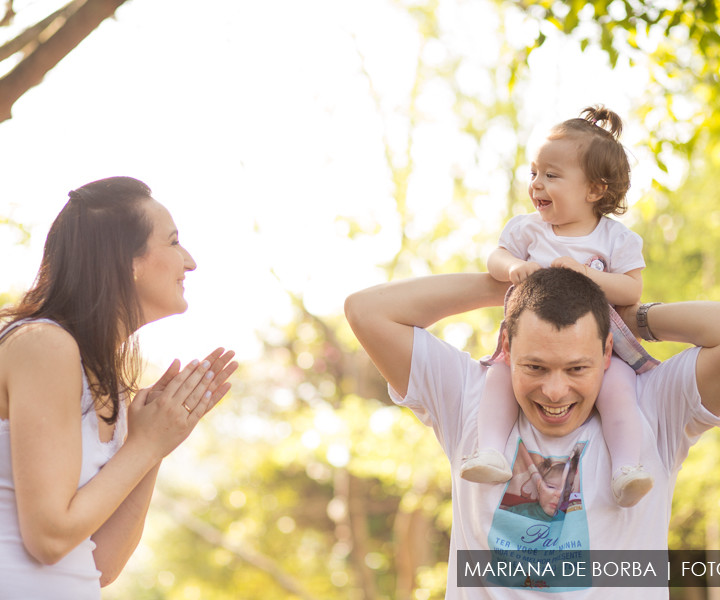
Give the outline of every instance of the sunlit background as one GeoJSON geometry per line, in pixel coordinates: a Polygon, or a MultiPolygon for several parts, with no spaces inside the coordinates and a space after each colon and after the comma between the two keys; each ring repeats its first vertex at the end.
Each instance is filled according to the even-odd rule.
{"type": "MultiPolygon", "coordinates": [[[[525,147],[547,127],[602,102],[626,119],[624,141],[632,156],[633,180],[627,224],[646,236],[646,292],[661,300],[717,298],[714,233],[720,214],[707,210],[715,190],[686,143],[693,137],[708,98],[663,67],[667,53],[687,45],[689,36],[642,28],[634,37],[618,27],[617,39],[638,51],[608,58],[588,2],[571,36],[521,2],[484,1],[294,0],[130,0],[15,104],[12,119],[0,124],[0,215],[22,224],[31,235],[25,244],[16,229],[0,226],[0,290],[16,296],[33,281],[49,225],[74,187],[113,174],[143,179],[170,210],[199,269],[186,279],[187,313],[147,326],[140,336],[151,374],[178,357],[186,361],[221,345],[235,349],[243,362],[232,397],[164,467],[144,541],[121,578],[104,592],[107,599],[314,598],[442,598],[450,521],[447,468],[431,435],[408,414],[389,406],[382,383],[357,347],[342,317],[342,301],[352,291],[393,278],[481,268],[507,217],[532,209],[526,197],[525,147]],[[705,245],[692,245],[687,227],[696,223],[705,245]],[[681,238],[688,246],[670,258],[667,249],[681,238]],[[525,57],[540,35],[545,42],[525,57]],[[682,183],[686,201],[673,194],[682,183]]],[[[499,313],[451,320],[437,330],[452,342],[479,355],[492,349],[499,313]]],[[[717,494],[707,492],[709,508],[681,504],[676,544],[706,545],[717,515],[717,494]]],[[[65,2],[16,1],[18,16],[5,38],[65,2]]],[[[627,25],[627,2],[594,2],[627,25]]]]}
{"type": "MultiPolygon", "coordinates": [[[[340,312],[344,298],[352,291],[383,280],[374,266],[398,250],[390,186],[381,136],[402,145],[407,125],[402,114],[384,120],[371,96],[369,85],[381,96],[384,111],[401,108],[411,90],[420,41],[415,23],[401,6],[386,1],[319,1],[209,2],[131,0],[77,48],[15,106],[12,120],[2,124],[3,191],[0,211],[25,225],[33,233],[29,247],[15,246],[7,235],[1,239],[6,260],[0,275],[0,288],[26,289],[35,275],[48,226],[66,201],[69,190],[101,177],[123,174],[143,179],[176,218],[182,241],[200,265],[186,283],[189,313],[146,328],[145,355],[164,364],[180,353],[185,360],[221,343],[234,348],[245,358],[258,355],[253,331],[270,320],[288,320],[286,288],[303,293],[310,308],[323,314],[340,312]],[[346,218],[382,225],[370,239],[349,241],[346,218]]],[[[580,53],[574,43],[558,38],[533,57],[518,116],[525,131],[536,123],[542,128],[576,115],[585,105],[603,102],[625,116],[644,88],[645,73],[622,66],[611,72],[601,51],[580,53]]],[[[420,217],[419,227],[429,228],[452,200],[452,175],[471,160],[474,150],[456,130],[451,91],[438,82],[422,92],[418,108],[428,121],[416,146],[417,171],[408,202],[420,217]]],[[[448,29],[448,43],[473,60],[457,77],[465,92],[493,101],[507,93],[487,78],[486,68],[499,61],[499,19],[489,2],[444,3],[438,10],[448,29]]],[[[496,156],[488,155],[470,174],[488,193],[475,199],[476,218],[467,230],[497,231],[509,184],[496,156]]],[[[487,135],[494,150],[512,152],[516,142],[508,124],[496,124],[487,135]]],[[[508,37],[518,45],[537,32],[518,15],[506,23],[508,37]]],[[[448,50],[439,40],[424,45],[421,56],[431,66],[447,60],[448,50]]],[[[629,146],[639,135],[628,118],[629,146]]],[[[42,12],[52,2],[28,3],[42,12]]],[[[648,184],[635,178],[635,193],[648,184]]]]}

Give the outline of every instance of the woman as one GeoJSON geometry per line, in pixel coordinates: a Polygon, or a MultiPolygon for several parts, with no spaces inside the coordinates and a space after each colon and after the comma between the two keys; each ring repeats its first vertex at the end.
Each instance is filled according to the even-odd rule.
{"type": "Polygon", "coordinates": [[[177,360],[153,387],[136,391],[139,367],[135,332],[144,324],[187,310],[182,288],[186,272],[197,268],[191,256],[179,243],[178,233],[168,210],[152,198],[150,188],[133,178],[115,177],[90,183],[70,193],[70,198],[50,228],[38,277],[18,306],[0,312],[8,321],[0,331],[0,599],[100,599],[100,587],[115,580],[139,541],[160,462],[187,437],[198,422],[229,390],[228,376],[238,367],[231,352],[218,349],[201,362],[195,360],[181,370],[177,360]],[[127,396],[136,392],[131,404],[127,396]]]}

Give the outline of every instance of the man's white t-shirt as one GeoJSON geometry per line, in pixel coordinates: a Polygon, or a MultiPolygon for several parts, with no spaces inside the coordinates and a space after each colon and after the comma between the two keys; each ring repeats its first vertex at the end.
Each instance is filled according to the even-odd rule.
{"type": "MultiPolygon", "coordinates": [[[[619,508],[612,497],[610,457],[602,435],[599,415],[594,411],[586,423],[566,437],[547,437],[534,430],[521,411],[503,452],[513,468],[513,478],[506,484],[488,485],[466,481],[458,475],[463,458],[470,455],[477,444],[477,412],[487,369],[466,353],[416,327],[408,392],[404,399],[390,387],[390,396],[396,404],[410,408],[423,423],[432,427],[449,460],[452,474],[453,517],[446,600],[527,597],[527,590],[498,587],[457,587],[457,550],[487,550],[537,546],[545,549],[620,550],[666,550],[672,495],[678,471],[692,444],[710,427],[720,425],[720,420],[702,406],[694,377],[698,348],[688,349],[637,378],[637,398],[643,418],[641,462],[655,478],[654,488],[633,508],[619,508]],[[562,507],[551,520],[537,520],[518,513],[532,502],[539,503],[537,489],[530,482],[533,469],[542,470],[564,462],[569,466],[563,474],[564,496],[562,507]]],[[[633,598],[668,598],[667,588],[591,588],[569,592],[551,592],[538,583],[537,590],[547,598],[633,598]]]]}

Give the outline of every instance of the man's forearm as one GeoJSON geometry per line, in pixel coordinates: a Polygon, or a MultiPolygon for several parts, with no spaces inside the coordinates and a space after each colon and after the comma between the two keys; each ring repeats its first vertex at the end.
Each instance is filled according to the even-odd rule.
{"type": "Polygon", "coordinates": [[[357,307],[368,316],[379,317],[403,325],[425,328],[445,317],[484,307],[502,305],[508,284],[499,282],[486,273],[465,273],[431,276],[398,281],[380,285],[358,292],[348,299],[348,303],[352,308],[357,307]]]}
{"type": "MultiPolygon", "coordinates": [[[[647,309],[645,337],[649,334],[657,340],[688,343],[701,347],[695,367],[697,387],[703,406],[716,416],[720,416],[720,302],[691,301],[667,304],[657,304],[647,309]]],[[[636,336],[642,332],[638,326],[638,305],[622,308],[620,314],[636,336]]]]}
{"type": "MultiPolygon", "coordinates": [[[[687,343],[706,348],[714,348],[720,346],[720,302],[690,301],[674,303],[653,305],[647,312],[647,328],[657,340],[687,343]]],[[[620,308],[620,314],[633,333],[638,337],[642,337],[637,321],[637,313],[639,305],[620,308]]]]}
{"type": "Polygon", "coordinates": [[[387,283],[354,293],[346,300],[345,310],[348,321],[360,342],[383,376],[397,392],[404,396],[407,390],[411,366],[414,326],[424,328],[445,317],[483,307],[502,305],[508,284],[498,282],[486,273],[440,275],[387,283]]]}

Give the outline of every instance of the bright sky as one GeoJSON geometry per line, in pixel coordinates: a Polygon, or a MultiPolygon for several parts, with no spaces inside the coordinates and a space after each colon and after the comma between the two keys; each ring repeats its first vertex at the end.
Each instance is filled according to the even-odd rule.
{"type": "MultiPolygon", "coordinates": [[[[146,327],[142,334],[145,357],[162,365],[177,356],[185,361],[220,344],[235,348],[244,359],[258,352],[254,331],[267,322],[286,320],[288,312],[283,286],[304,294],[309,308],[319,314],[341,313],[344,298],[353,291],[382,281],[374,265],[392,254],[394,240],[391,228],[363,242],[349,242],[335,219],[339,215],[384,221],[392,210],[380,143],[381,125],[370,99],[355,45],[363,51],[377,87],[391,103],[405,92],[417,42],[411,20],[386,0],[264,0],[260,2],[221,0],[131,0],[58,65],[15,105],[13,119],[0,124],[2,173],[0,212],[29,226],[33,234],[30,247],[14,246],[6,229],[0,229],[0,251],[4,257],[0,289],[26,289],[35,275],[47,229],[73,188],[102,177],[125,174],[144,180],[175,217],[182,241],[200,265],[185,281],[189,312],[146,327]]],[[[624,115],[643,88],[642,78],[608,70],[601,54],[578,55],[567,43],[550,44],[532,61],[533,77],[523,114],[528,121],[548,125],[576,114],[582,106],[602,102],[624,115]]],[[[427,186],[414,192],[414,206],[430,218],[450,200],[447,182],[453,143],[439,136],[435,154],[426,158],[427,186]]],[[[445,0],[439,2],[454,30],[455,42],[482,46],[496,24],[483,13],[484,1],[464,3],[462,9],[445,0]]],[[[642,188],[642,176],[635,174],[634,189],[642,188]]],[[[51,3],[34,1],[40,11],[51,3]]]]}

